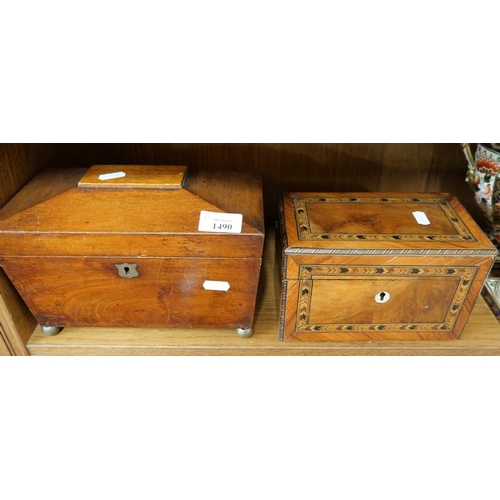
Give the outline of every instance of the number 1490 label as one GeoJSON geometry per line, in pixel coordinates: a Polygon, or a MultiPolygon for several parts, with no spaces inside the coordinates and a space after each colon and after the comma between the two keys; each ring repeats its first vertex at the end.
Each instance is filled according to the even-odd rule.
{"type": "Polygon", "coordinates": [[[242,227],[242,214],[236,214],[220,213],[205,211],[201,211],[199,220],[198,231],[211,232],[234,233],[241,233],[242,227]]]}

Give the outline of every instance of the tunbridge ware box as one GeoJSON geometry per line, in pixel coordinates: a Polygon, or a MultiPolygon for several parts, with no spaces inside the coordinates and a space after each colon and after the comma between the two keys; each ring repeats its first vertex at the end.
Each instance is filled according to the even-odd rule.
{"type": "Polygon", "coordinates": [[[251,335],[264,239],[264,229],[261,180],[250,174],[227,172],[188,173],[185,166],[97,165],[87,169],[41,170],[0,212],[0,264],[46,333],[53,334],[66,326],[124,327],[236,328],[242,337],[251,335]]]}
{"type": "Polygon", "coordinates": [[[456,198],[452,194],[429,193],[291,193],[283,195],[280,219],[282,247],[282,294],[280,336],[286,340],[323,340],[456,339],[460,336],[497,253],[490,241],[456,198]]]}

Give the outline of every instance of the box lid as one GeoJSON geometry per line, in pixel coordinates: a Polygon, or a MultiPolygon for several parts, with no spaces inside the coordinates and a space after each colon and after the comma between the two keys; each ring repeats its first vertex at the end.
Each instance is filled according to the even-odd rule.
{"type": "Polygon", "coordinates": [[[283,195],[281,213],[284,242],[285,254],[391,254],[496,255],[497,250],[453,194],[441,193],[288,193],[283,195]]]}
{"type": "Polygon", "coordinates": [[[260,179],[252,174],[225,172],[208,172],[188,174],[185,166],[98,165],[89,169],[71,168],[59,170],[48,169],[40,171],[18,194],[0,210],[0,255],[104,256],[111,255],[204,257],[246,257],[258,255],[263,243],[263,211],[260,179]],[[198,230],[201,210],[222,214],[237,213],[243,216],[241,232],[236,234],[198,230]]]}
{"type": "Polygon", "coordinates": [[[78,187],[83,188],[147,188],[170,189],[181,189],[187,170],[186,166],[155,166],[133,165],[120,166],[118,165],[94,165],[85,173],[78,183],[78,187]]]}

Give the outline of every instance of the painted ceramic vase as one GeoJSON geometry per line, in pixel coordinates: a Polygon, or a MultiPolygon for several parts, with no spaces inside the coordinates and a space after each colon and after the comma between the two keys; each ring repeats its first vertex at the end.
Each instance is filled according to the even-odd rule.
{"type": "Polygon", "coordinates": [[[474,156],[472,155],[469,144],[462,144],[469,166],[467,177],[467,181],[475,193],[475,199],[481,209],[488,220],[490,228],[490,237],[499,248],[500,246],[500,143],[478,144],[477,149],[474,156]]]}

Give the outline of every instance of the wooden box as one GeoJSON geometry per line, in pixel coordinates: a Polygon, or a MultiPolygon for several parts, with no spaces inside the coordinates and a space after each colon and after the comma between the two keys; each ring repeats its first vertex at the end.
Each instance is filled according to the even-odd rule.
{"type": "Polygon", "coordinates": [[[46,333],[53,334],[64,326],[124,327],[237,328],[241,337],[251,335],[264,239],[264,228],[261,181],[253,175],[233,172],[189,173],[184,166],[116,166],[97,165],[89,169],[42,170],[0,211],[0,264],[46,333]],[[209,227],[199,225],[202,211],[206,221],[212,221],[209,227]],[[238,215],[242,216],[241,230],[237,232],[238,215]]]}
{"type": "Polygon", "coordinates": [[[456,198],[450,194],[428,193],[293,193],[283,195],[280,218],[282,247],[282,292],[280,337],[285,340],[379,340],[456,339],[460,336],[497,253],[490,241],[456,198]]]}

